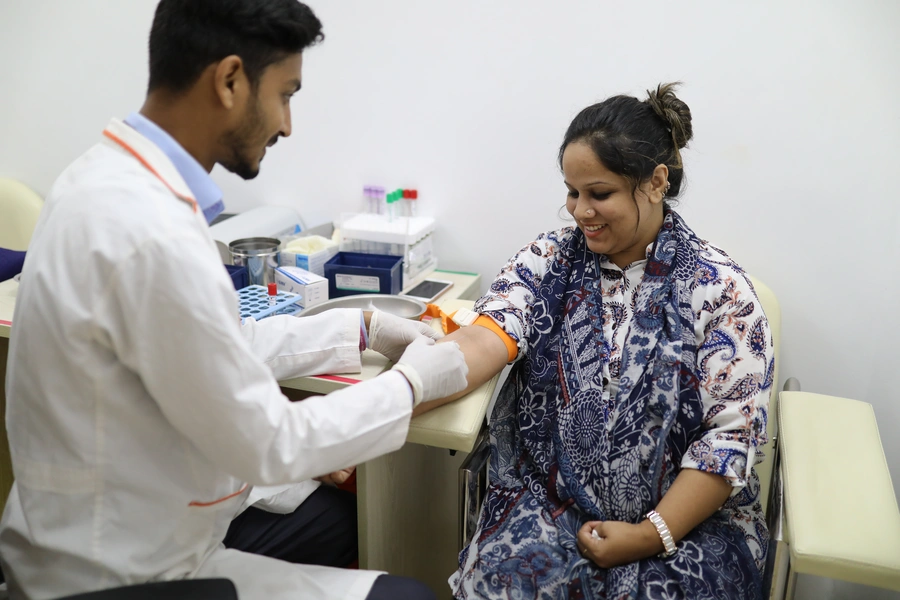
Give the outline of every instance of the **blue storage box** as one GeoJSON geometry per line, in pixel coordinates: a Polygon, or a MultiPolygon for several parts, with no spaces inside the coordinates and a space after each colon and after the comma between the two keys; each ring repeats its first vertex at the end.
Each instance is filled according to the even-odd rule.
{"type": "Polygon", "coordinates": [[[0,248],[0,281],[4,281],[13,277],[21,272],[24,262],[26,253],[23,251],[17,251],[0,248]]]}
{"type": "Polygon", "coordinates": [[[236,290],[241,290],[249,285],[249,275],[245,266],[225,265],[225,267],[232,279],[233,284],[236,290]]]}
{"type": "Polygon", "coordinates": [[[329,280],[329,298],[334,298],[365,293],[398,294],[402,288],[402,257],[374,254],[347,252],[340,252],[324,264],[325,277],[329,280]]]}

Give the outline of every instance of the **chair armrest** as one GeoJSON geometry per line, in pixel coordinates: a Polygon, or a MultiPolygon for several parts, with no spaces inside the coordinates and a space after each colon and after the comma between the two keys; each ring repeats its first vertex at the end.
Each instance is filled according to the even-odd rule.
{"type": "Polygon", "coordinates": [[[484,494],[488,483],[486,470],[490,454],[490,442],[487,427],[483,426],[476,440],[474,448],[459,467],[459,546],[460,550],[466,547],[474,534],[480,514],[484,494]]]}
{"type": "Polygon", "coordinates": [[[871,405],[860,401],[801,392],[783,392],[780,396],[779,439],[785,496],[785,513],[792,567],[798,572],[900,591],[900,514],[871,405]]]}

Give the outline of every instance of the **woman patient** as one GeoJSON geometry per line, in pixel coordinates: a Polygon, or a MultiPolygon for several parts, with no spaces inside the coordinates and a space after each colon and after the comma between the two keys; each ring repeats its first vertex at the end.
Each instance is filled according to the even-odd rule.
{"type": "Polygon", "coordinates": [[[567,193],[566,207],[576,225],[540,235],[511,259],[475,307],[479,321],[444,338],[458,342],[467,356],[470,390],[515,362],[491,416],[490,485],[475,536],[460,556],[460,568],[449,580],[456,598],[761,599],[761,574],[768,536],[759,501],[759,483],[752,466],[766,437],[766,413],[774,369],[772,342],[767,320],[746,274],[727,254],[698,237],[669,205],[679,195],[684,177],[680,151],[692,137],[691,113],[670,84],[660,86],[644,100],[619,95],[582,110],[568,128],[559,155],[567,193]]]}

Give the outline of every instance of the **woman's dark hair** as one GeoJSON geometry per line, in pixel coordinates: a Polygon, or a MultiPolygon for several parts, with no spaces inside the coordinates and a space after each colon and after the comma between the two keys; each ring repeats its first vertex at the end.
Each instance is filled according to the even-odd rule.
{"type": "Polygon", "coordinates": [[[176,92],[184,91],[197,81],[204,69],[230,55],[238,55],[241,59],[251,85],[256,86],[267,67],[324,39],[321,23],[309,7],[295,0],[161,0],[157,7],[149,39],[150,66],[149,91],[164,89],[176,92]]]}
{"type": "Polygon", "coordinates": [[[570,124],[559,151],[560,166],[565,149],[573,142],[583,142],[590,146],[597,157],[607,169],[625,178],[631,183],[633,192],[650,177],[657,165],[664,164],[669,168],[668,180],[670,187],[665,198],[676,198],[681,191],[684,174],[680,151],[692,137],[691,113],[689,107],[674,94],[679,83],[659,84],[656,90],[648,92],[648,97],[644,102],[630,96],[618,95],[583,109],[570,124]]]}

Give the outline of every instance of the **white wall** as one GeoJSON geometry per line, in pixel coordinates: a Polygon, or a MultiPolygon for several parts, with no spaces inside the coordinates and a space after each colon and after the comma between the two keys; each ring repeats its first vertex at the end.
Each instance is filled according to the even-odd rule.
{"type": "MultiPolygon", "coordinates": [[[[438,250],[444,268],[482,272],[488,280],[514,251],[540,231],[556,227],[565,192],[554,161],[565,126],[581,107],[615,93],[639,93],[661,81],[684,80],[681,96],[693,108],[695,141],[685,157],[689,183],[681,210],[698,233],[720,244],[780,296],[784,320],[783,374],[798,376],[806,390],[867,400],[875,406],[895,484],[900,489],[900,395],[893,381],[900,319],[897,315],[900,213],[894,151],[900,135],[900,38],[896,34],[900,5],[896,0],[713,2],[625,2],[516,0],[433,2],[411,0],[309,0],[325,24],[327,42],[307,53],[304,88],[294,103],[294,136],[271,153],[259,178],[248,184],[217,170],[230,210],[266,203],[296,205],[311,225],[324,222],[360,205],[360,187],[368,183],[420,188],[422,211],[439,218],[438,250]]],[[[59,171],[96,139],[110,115],[123,116],[141,105],[146,78],[146,39],[156,0],[1,0],[0,11],[0,175],[19,178],[44,194],[59,171]]],[[[805,580],[806,598],[862,598],[869,594],[852,587],[805,580]]]]}

